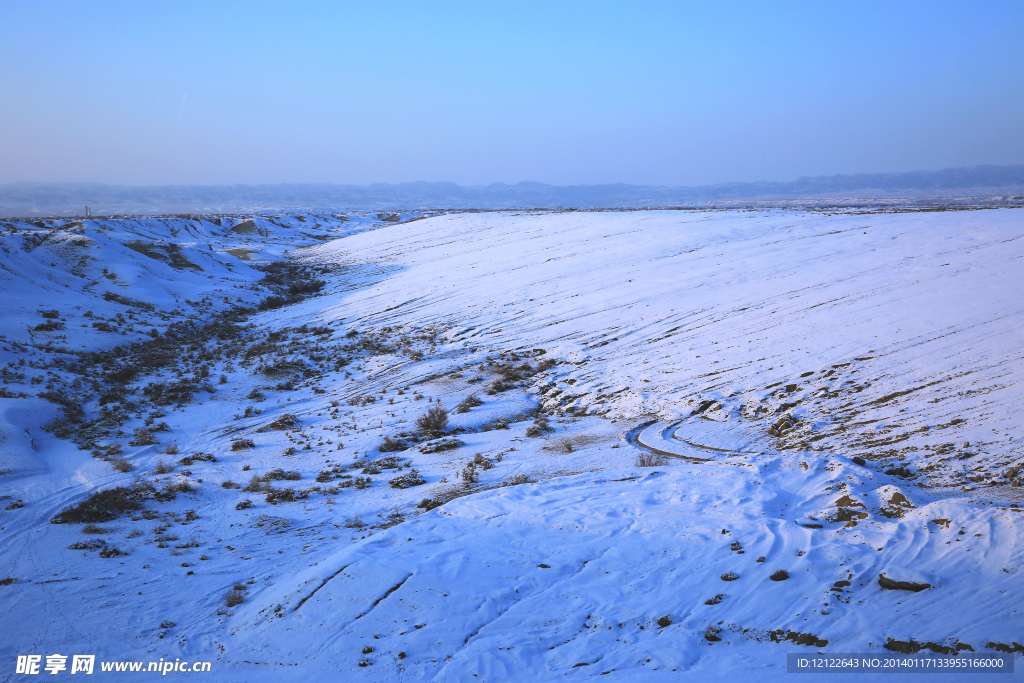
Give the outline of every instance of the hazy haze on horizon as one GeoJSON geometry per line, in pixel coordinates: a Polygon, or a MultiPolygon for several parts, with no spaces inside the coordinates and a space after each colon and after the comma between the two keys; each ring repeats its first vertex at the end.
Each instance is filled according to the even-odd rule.
{"type": "Polygon", "coordinates": [[[130,185],[302,183],[370,184],[446,180],[469,186],[530,180],[559,185],[615,183],[686,186],[849,173],[922,170],[1024,162],[1024,4],[1017,2],[951,3],[508,3],[157,3],[45,2],[0,4],[2,88],[0,181],[81,181],[130,185]]]}

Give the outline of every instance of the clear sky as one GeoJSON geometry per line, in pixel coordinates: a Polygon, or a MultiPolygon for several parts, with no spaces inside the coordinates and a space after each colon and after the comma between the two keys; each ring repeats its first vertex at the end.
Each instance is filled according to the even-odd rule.
{"type": "Polygon", "coordinates": [[[500,2],[216,2],[0,0],[0,181],[92,181],[121,184],[352,183],[448,180],[469,185],[530,180],[559,184],[626,183],[669,185],[792,179],[804,175],[931,170],[957,166],[1024,163],[1024,0],[789,2],[674,1],[500,2]]]}

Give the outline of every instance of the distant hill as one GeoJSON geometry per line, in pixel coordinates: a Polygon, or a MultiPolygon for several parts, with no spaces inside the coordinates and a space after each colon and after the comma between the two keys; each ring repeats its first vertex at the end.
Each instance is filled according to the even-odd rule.
{"type": "Polygon", "coordinates": [[[556,186],[533,182],[465,187],[449,182],[422,182],[366,185],[296,184],[211,186],[117,186],[94,183],[17,183],[0,185],[0,216],[80,215],[87,204],[93,213],[112,214],[216,213],[246,211],[345,210],[390,209],[634,208],[668,207],[777,200],[925,198],[979,196],[1002,196],[1018,203],[1024,198],[1024,165],[1007,166],[986,166],[889,174],[865,174],[804,177],[791,182],[730,183],[693,187],[646,186],[623,184],[556,186]]]}

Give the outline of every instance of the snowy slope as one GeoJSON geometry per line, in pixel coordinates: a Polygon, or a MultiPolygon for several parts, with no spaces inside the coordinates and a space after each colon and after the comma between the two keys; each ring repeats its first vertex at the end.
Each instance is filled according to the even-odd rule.
{"type": "Polygon", "coordinates": [[[345,298],[344,316],[379,324],[411,320],[449,325],[448,338],[461,347],[482,343],[505,348],[542,348],[573,363],[557,387],[563,392],[546,403],[620,417],[641,415],[686,416],[705,401],[716,401],[726,414],[775,415],[782,404],[804,423],[785,440],[788,446],[842,451],[890,463],[909,460],[920,466],[943,463],[929,478],[930,483],[970,484],[965,473],[979,465],[987,475],[1019,455],[1022,357],[1022,224],[1020,210],[848,215],[737,212],[713,213],[669,212],[446,216],[407,227],[398,241],[389,238],[390,228],[312,249],[310,259],[343,263],[386,263],[402,270],[378,285],[345,298]]]}
{"type": "Polygon", "coordinates": [[[108,660],[211,660],[217,680],[557,680],[605,675],[601,680],[774,680],[784,675],[786,651],[886,652],[889,639],[941,649],[967,645],[979,652],[1020,642],[1019,476],[1006,470],[1020,462],[1021,235],[1020,209],[913,213],[681,212],[456,214],[391,225],[370,214],[306,229],[296,217],[254,218],[251,233],[199,218],[183,223],[153,219],[87,222],[80,230],[21,225],[4,240],[4,397],[0,399],[0,494],[24,506],[1,511],[0,575],[15,578],[0,606],[4,659],[27,653],[83,652],[108,660]],[[49,523],[68,505],[135,479],[153,485],[140,508],[97,525],[49,523]],[[280,291],[255,266],[285,257],[326,283],[292,302],[234,314],[280,291]],[[66,439],[43,427],[63,410],[53,394],[77,396],[83,415],[66,439]],[[174,242],[201,271],[123,245],[143,240],[150,248],[174,242]],[[417,431],[415,419],[439,403],[450,410],[448,426],[432,435],[417,431]],[[878,575],[931,586],[920,592],[882,589],[878,575]],[[97,539],[128,554],[103,558],[99,549],[67,549],[97,539]],[[151,304],[153,311],[102,296],[120,285],[122,297],[151,304]],[[652,452],[679,455],[641,468],[635,458],[652,452]],[[159,397],[185,384],[195,391],[178,401],[159,397]],[[66,324],[53,332],[29,330],[47,319],[66,324]],[[387,436],[405,450],[381,451],[387,436]],[[95,247],[54,246],[81,239],[95,247]],[[236,585],[241,603],[224,602],[236,585]]]}

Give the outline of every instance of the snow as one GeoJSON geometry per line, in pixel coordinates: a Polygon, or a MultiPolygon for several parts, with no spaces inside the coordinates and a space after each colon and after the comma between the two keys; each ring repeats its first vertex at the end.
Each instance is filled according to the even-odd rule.
{"type": "Polygon", "coordinates": [[[1020,462],[1022,229],[1021,209],[921,212],[686,211],[454,213],[393,225],[372,214],[155,218],[2,223],[0,355],[6,395],[0,401],[0,504],[24,503],[0,512],[0,575],[18,580],[1,588],[2,654],[96,653],[101,660],[211,660],[216,680],[564,680],[606,674],[609,680],[775,680],[785,675],[786,652],[881,652],[888,639],[946,646],[1020,642],[1021,495],[1006,470],[1020,462]],[[326,287],[294,304],[250,314],[239,326],[243,347],[213,340],[183,346],[172,366],[142,371],[126,385],[140,406],[97,446],[119,441],[135,471],[124,472],[44,429],[59,407],[37,394],[51,387],[78,395],[88,416],[99,414],[108,379],[69,371],[74,350],[100,351],[166,334],[178,320],[204,321],[239,304],[253,306],[269,294],[255,265],[287,258],[316,270],[326,287]],[[137,477],[156,483],[188,482],[195,490],[101,524],[103,534],[83,534],[81,524],[50,524],[53,515],[97,489],[129,484],[137,477]],[[146,384],[191,377],[204,364],[212,382],[190,402],[160,407],[141,399],[146,384]],[[437,437],[411,443],[415,419],[437,403],[447,407],[456,448],[431,452],[437,437]],[[261,492],[231,488],[280,468],[302,478],[272,482],[308,494],[294,502],[270,503],[261,492]],[[156,445],[123,445],[147,421],[169,423],[156,445]],[[112,559],[67,546],[96,537],[129,553],[112,559]],[[882,590],[878,575],[932,586],[922,591],[882,590]],[[427,483],[402,490],[386,484],[412,467],[427,483]],[[829,641],[824,647],[772,641],[790,631],[829,641]],[[636,456],[649,450],[673,456],[655,467],[636,467],[636,456]],[[49,308],[58,310],[63,330],[35,331],[49,308]],[[409,440],[407,451],[380,453],[385,435],[409,440]],[[224,595],[239,582],[245,601],[228,608],[224,595]],[[154,310],[104,298],[105,291],[150,304],[154,310]],[[297,418],[295,428],[266,428],[287,413],[297,418]],[[793,422],[779,437],[767,430],[785,416],[793,422]],[[394,467],[366,468],[368,461],[392,455],[394,467]],[[483,405],[454,412],[471,395],[483,405]],[[342,485],[367,475],[369,488],[342,485]],[[216,460],[177,461],[195,452],[216,460]],[[291,389],[278,377],[297,372],[291,389]],[[243,437],[255,447],[231,449],[243,437]]]}

